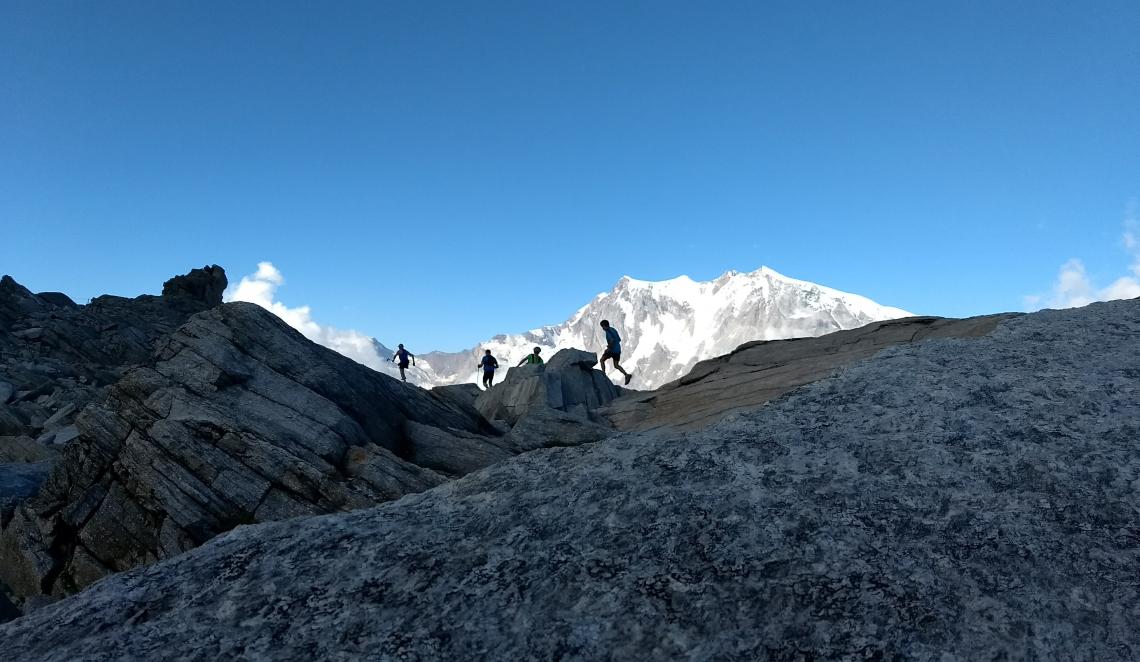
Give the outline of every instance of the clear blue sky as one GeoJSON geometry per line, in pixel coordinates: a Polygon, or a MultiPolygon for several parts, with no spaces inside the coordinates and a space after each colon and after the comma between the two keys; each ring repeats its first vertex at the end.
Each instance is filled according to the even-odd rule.
{"type": "Polygon", "coordinates": [[[1140,195],[1140,1],[685,2],[71,2],[5,0],[0,6],[0,268],[35,290],[63,290],[82,300],[100,293],[156,293],[165,277],[207,263],[220,263],[235,280],[271,260],[288,279],[278,296],[287,305],[309,304],[317,321],[408,343],[414,349],[459,349],[490,335],[558,322],[624,274],[654,280],[684,273],[700,280],[765,264],[786,273],[923,313],[957,316],[1022,308],[1024,295],[1048,291],[1066,259],[1081,258],[1093,279],[1106,283],[1129,269],[1120,234],[1127,209],[1140,195]]]}

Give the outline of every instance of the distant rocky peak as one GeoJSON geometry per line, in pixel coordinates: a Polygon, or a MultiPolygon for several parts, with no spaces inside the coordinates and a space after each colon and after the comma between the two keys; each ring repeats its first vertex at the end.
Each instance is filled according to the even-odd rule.
{"type": "Polygon", "coordinates": [[[13,298],[33,298],[34,296],[28,289],[19,283],[9,275],[4,275],[0,280],[0,295],[13,298]]]}

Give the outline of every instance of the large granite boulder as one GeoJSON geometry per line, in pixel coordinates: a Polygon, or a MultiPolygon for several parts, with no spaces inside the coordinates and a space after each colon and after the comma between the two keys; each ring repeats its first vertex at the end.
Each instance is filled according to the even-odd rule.
{"type": "Polygon", "coordinates": [[[447,399],[464,406],[474,407],[477,399],[482,393],[480,387],[472,383],[465,383],[441,386],[438,386],[431,389],[432,393],[442,398],[447,399]]]}
{"type": "Polygon", "coordinates": [[[617,398],[621,391],[600,371],[592,369],[598,362],[595,354],[575,349],[565,349],[556,353],[547,363],[540,365],[526,365],[509,369],[504,380],[481,394],[476,401],[476,406],[487,419],[502,419],[512,425],[534,407],[547,407],[576,415],[584,419],[590,418],[597,409],[617,398]]]}
{"type": "Polygon", "coordinates": [[[533,407],[517,420],[503,440],[515,452],[521,453],[544,448],[564,446],[575,446],[596,442],[616,434],[615,430],[610,426],[594,422],[583,416],[566,412],[546,406],[533,407]]]}
{"type": "Polygon", "coordinates": [[[153,358],[128,373],[75,420],[80,437],[67,446],[41,492],[19,509],[0,535],[0,578],[20,596],[68,594],[103,576],[181,553],[237,525],[368,506],[432,487],[446,479],[510,455],[492,442],[499,433],[471,407],[399,382],[311,342],[269,312],[252,304],[232,303],[199,314],[161,341],[153,358]],[[454,454],[459,446],[467,447],[466,457],[454,454]]]}
{"type": "Polygon", "coordinates": [[[895,345],[942,338],[972,338],[987,334],[1011,315],[1003,314],[961,319],[914,317],[872,323],[857,329],[841,331],[822,336],[746,343],[729,354],[700,362],[684,377],[652,391],[628,391],[598,412],[599,417],[620,430],[646,430],[665,427],[694,430],[699,429],[735,413],[755,409],[792,390],[828,377],[837,371],[895,345]]]}
{"type": "Polygon", "coordinates": [[[1009,318],[986,337],[898,345],[761,407],[697,432],[652,431],[620,435],[599,444],[530,452],[419,495],[354,513],[239,528],[188,554],[103,581],[87,591],[0,627],[5,654],[18,660],[121,659],[438,659],[1031,660],[1136,660],[1140,636],[1135,624],[1140,560],[1140,449],[1135,441],[1140,424],[1140,302],[1129,301],[1009,318]]]}

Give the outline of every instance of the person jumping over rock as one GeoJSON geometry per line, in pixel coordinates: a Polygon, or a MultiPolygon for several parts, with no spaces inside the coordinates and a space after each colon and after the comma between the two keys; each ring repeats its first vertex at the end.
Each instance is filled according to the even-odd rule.
{"type": "Polygon", "coordinates": [[[409,359],[411,359],[411,365],[415,365],[414,355],[406,350],[403,344],[399,344],[397,350],[394,354],[391,360],[398,363],[401,379],[401,380],[406,382],[405,370],[409,367],[409,359]]]}
{"type": "Polygon", "coordinates": [[[610,326],[608,320],[603,320],[599,323],[605,333],[607,347],[601,357],[601,370],[606,373],[605,363],[607,359],[613,359],[613,366],[625,376],[624,382],[627,386],[633,377],[632,373],[628,373],[620,366],[621,344],[621,338],[616,329],[610,326]]]}
{"type": "Polygon", "coordinates": [[[483,386],[487,389],[491,388],[493,382],[495,370],[499,368],[497,360],[493,357],[490,349],[487,349],[478,366],[483,368],[483,386]]]}
{"type": "Polygon", "coordinates": [[[543,364],[543,359],[539,356],[541,351],[541,347],[534,347],[533,353],[529,354],[519,362],[518,366],[521,366],[525,364],[532,365],[538,365],[543,364]]]}

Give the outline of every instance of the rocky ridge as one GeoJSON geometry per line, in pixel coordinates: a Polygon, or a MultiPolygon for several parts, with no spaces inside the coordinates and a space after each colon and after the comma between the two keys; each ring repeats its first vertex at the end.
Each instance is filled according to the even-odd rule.
{"type": "MultiPolygon", "coordinates": [[[[226,304],[198,314],[162,340],[153,357],[129,372],[76,419],[79,437],[65,449],[55,469],[37,495],[18,509],[0,534],[0,576],[19,596],[62,595],[76,591],[102,576],[181,553],[236,525],[371,505],[444,482],[409,426],[440,427],[458,433],[500,435],[474,410],[402,384],[310,342],[267,311],[251,304],[226,304]]],[[[446,465],[460,474],[471,468],[457,467],[446,465]]]]}
{"type": "Polygon", "coordinates": [[[1004,319],[987,337],[937,340],[891,347],[834,375],[700,431],[650,430],[583,447],[541,450],[501,462],[459,480],[373,509],[239,528],[170,561],[106,579],[84,593],[0,627],[7,652],[27,661],[161,656],[169,659],[383,658],[422,659],[550,658],[787,659],[1136,659],[1140,640],[1130,618],[1140,590],[1134,571],[1140,561],[1140,455],[1135,442],[1140,425],[1140,301],[1125,301],[1004,319]]]}
{"type": "MultiPolygon", "coordinates": [[[[80,400],[67,410],[73,445],[37,496],[20,509],[49,474],[47,463],[0,470],[0,496],[5,497],[0,532],[0,581],[22,599],[66,596],[104,576],[179,554],[239,524],[366,507],[429,488],[527,451],[595,442],[615,434],[613,423],[645,418],[645,394],[633,393],[634,404],[596,368],[595,354],[573,349],[558,351],[545,365],[510,368],[504,381],[485,393],[472,385],[439,386],[430,393],[390,380],[305,340],[268,312],[246,304],[228,304],[192,318],[167,336],[163,324],[112,325],[111,331],[129,330],[137,341],[117,360],[139,362],[137,369],[116,363],[107,376],[123,375],[113,388],[103,386],[85,395],[103,394],[79,416],[80,400]],[[157,353],[144,354],[144,346],[159,337],[157,353]]],[[[109,301],[120,306],[152,306],[169,316],[217,304],[226,285],[219,267],[168,280],[163,296],[109,301]]],[[[25,436],[9,438],[8,454],[23,453],[20,461],[39,461],[45,445],[25,436]]],[[[670,406],[673,417],[701,396],[688,394],[670,406]]],[[[756,384],[736,378],[745,401],[756,384]]],[[[744,405],[722,396],[720,412],[744,405]]],[[[42,307],[44,295],[23,295],[42,307]]],[[[702,414],[715,418],[715,402],[702,414]]],[[[50,336],[60,333],[45,323],[50,336]]]]}
{"type": "Polygon", "coordinates": [[[495,387],[504,394],[495,401],[515,414],[507,421],[491,422],[477,410],[478,388],[446,387],[429,392],[388,377],[311,342],[269,312],[253,304],[228,303],[200,313],[161,340],[149,358],[127,372],[76,417],[77,438],[64,449],[49,476],[44,465],[34,477],[44,482],[37,492],[26,484],[26,473],[0,472],[0,491],[9,483],[13,498],[0,525],[0,578],[19,598],[58,597],[78,591],[102,577],[180,554],[238,525],[367,507],[429,488],[523,452],[546,446],[585,443],[613,433],[612,429],[589,421],[586,407],[602,403],[594,389],[612,399],[618,391],[595,370],[593,355],[568,351],[552,357],[537,384],[519,378],[495,387]],[[527,384],[525,402],[513,388],[516,382],[527,384]]]}
{"type": "Polygon", "coordinates": [[[0,463],[44,460],[76,437],[74,418],[102,389],[118,380],[126,369],[147,359],[158,339],[176,329],[192,315],[219,304],[227,282],[224,270],[215,264],[166,281],[161,296],[144,295],[131,299],[109,295],[98,297],[86,305],[78,305],[64,294],[53,292],[34,294],[7,275],[0,279],[0,463]]]}
{"type": "Polygon", "coordinates": [[[867,358],[888,347],[938,338],[972,338],[988,334],[1002,321],[1015,315],[1000,314],[963,319],[914,317],[871,323],[862,327],[815,337],[745,343],[727,355],[697,363],[685,377],[648,392],[632,391],[601,409],[596,416],[621,430],[645,430],[663,427],[694,430],[718,421],[734,412],[754,409],[794,389],[830,376],[837,370],[867,358]]]}

